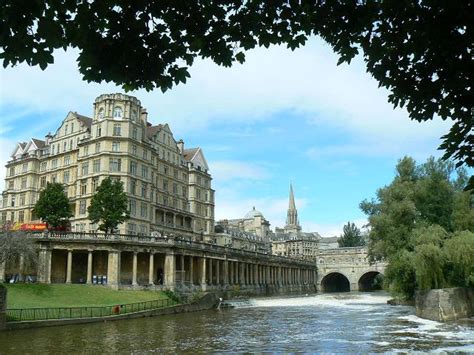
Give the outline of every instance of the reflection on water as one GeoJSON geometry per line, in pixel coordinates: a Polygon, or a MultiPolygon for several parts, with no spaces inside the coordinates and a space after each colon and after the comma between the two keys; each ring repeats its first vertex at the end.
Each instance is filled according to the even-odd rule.
{"type": "Polygon", "coordinates": [[[308,297],[251,299],[245,302],[235,302],[236,308],[185,314],[83,325],[73,325],[60,327],[23,330],[0,333],[0,353],[90,353],[132,353],[155,352],[163,353],[186,352],[296,352],[370,352],[419,351],[474,352],[474,327],[468,323],[442,323],[421,319],[413,315],[413,308],[400,306],[395,307],[386,305],[388,297],[385,293],[347,293],[343,294],[326,294],[308,297]]]}

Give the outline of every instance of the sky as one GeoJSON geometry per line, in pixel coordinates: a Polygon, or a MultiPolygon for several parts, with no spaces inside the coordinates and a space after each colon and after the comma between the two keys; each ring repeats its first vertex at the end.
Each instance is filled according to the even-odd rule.
{"type": "MultiPolygon", "coordinates": [[[[270,222],[272,228],[285,226],[289,184],[293,185],[300,222],[304,231],[318,232],[324,237],[340,235],[344,224],[351,221],[362,227],[368,220],[358,207],[361,200],[373,198],[377,189],[392,182],[396,161],[406,155],[412,156],[419,162],[425,161],[430,155],[439,156],[440,137],[448,131],[451,123],[438,119],[421,123],[411,121],[405,109],[394,109],[388,102],[388,91],[378,87],[378,83],[367,73],[361,56],[355,59],[350,64],[336,65],[338,58],[322,40],[312,37],[307,45],[292,52],[284,47],[259,48],[248,52],[245,63],[228,68],[219,67],[209,60],[197,60],[191,69],[191,77],[186,84],[182,84],[165,93],[158,90],[147,92],[142,90],[126,93],[137,97],[148,111],[149,121],[154,124],[168,123],[176,139],[183,139],[187,148],[201,146],[209,164],[216,196],[215,219],[242,217],[255,206],[270,222]]],[[[55,53],[55,63],[43,71],[38,67],[29,67],[25,64],[0,70],[0,176],[6,176],[5,166],[17,142],[35,138],[44,139],[45,133],[54,132],[70,110],[91,117],[94,99],[102,93],[124,92],[121,88],[109,83],[88,83],[83,81],[76,64],[77,51],[61,51],[55,53]]]]}

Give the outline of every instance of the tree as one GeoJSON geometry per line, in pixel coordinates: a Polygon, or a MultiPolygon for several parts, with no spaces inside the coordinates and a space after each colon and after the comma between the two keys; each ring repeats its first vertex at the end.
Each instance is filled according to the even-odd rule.
{"type": "Polygon", "coordinates": [[[9,231],[0,233],[0,263],[5,263],[7,272],[16,273],[21,273],[22,271],[30,269],[37,265],[38,257],[38,248],[34,240],[30,238],[23,232],[11,232],[9,231]]]}
{"type": "Polygon", "coordinates": [[[73,216],[73,214],[70,209],[69,201],[64,191],[63,185],[59,183],[48,183],[46,187],[41,191],[38,199],[33,209],[33,213],[40,218],[43,222],[47,223],[49,228],[55,229],[59,227],[63,227],[67,225],[69,218],[73,216]]]}
{"type": "Polygon", "coordinates": [[[106,233],[112,233],[120,223],[122,223],[129,218],[128,205],[128,199],[126,194],[124,191],[122,182],[107,177],[102,181],[93,197],[92,198],[90,206],[88,208],[88,217],[92,223],[99,223],[99,227],[98,229],[106,233]]]}
{"type": "Polygon", "coordinates": [[[378,190],[376,199],[363,201],[360,206],[368,216],[370,226],[369,241],[369,255],[372,260],[384,259],[388,263],[385,276],[385,284],[393,292],[405,298],[412,298],[416,289],[428,289],[449,286],[466,286],[474,284],[474,270],[471,265],[474,252],[474,229],[470,219],[472,210],[468,193],[461,190],[466,177],[464,169],[454,170],[453,163],[429,158],[426,163],[419,165],[411,158],[405,157],[397,163],[396,175],[391,184],[378,190]]]}
{"type": "Polygon", "coordinates": [[[343,233],[338,240],[339,247],[352,247],[365,246],[365,241],[363,237],[359,228],[353,223],[349,222],[343,227],[343,233]]]}
{"type": "MultiPolygon", "coordinates": [[[[452,157],[459,164],[474,166],[474,139],[472,114],[474,67],[471,50],[473,41],[474,5],[471,1],[379,1],[375,0],[327,1],[240,1],[234,0],[212,1],[88,1],[61,0],[52,2],[5,0],[2,5],[2,16],[0,46],[4,66],[25,62],[45,68],[54,61],[53,53],[57,48],[79,48],[78,65],[85,81],[112,81],[127,90],[160,88],[164,91],[189,79],[189,68],[197,57],[209,58],[219,65],[231,66],[234,62],[245,62],[245,51],[260,46],[285,43],[292,50],[306,43],[309,36],[318,35],[328,42],[339,56],[339,63],[350,62],[359,52],[363,53],[368,72],[384,87],[390,91],[389,100],[394,106],[406,106],[411,119],[421,121],[430,120],[437,116],[455,121],[440,147],[445,150],[445,158],[452,157]]],[[[474,187],[474,176],[470,176],[471,187],[474,187]]]]}

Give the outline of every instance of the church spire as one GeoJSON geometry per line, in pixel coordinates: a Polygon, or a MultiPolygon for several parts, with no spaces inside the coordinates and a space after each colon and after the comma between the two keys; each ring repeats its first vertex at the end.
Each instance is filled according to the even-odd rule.
{"type": "Polygon", "coordinates": [[[301,229],[300,225],[299,227],[298,215],[295,203],[294,194],[291,182],[290,184],[289,199],[289,205],[287,213],[287,218],[286,222],[285,231],[298,233],[301,229]]]}

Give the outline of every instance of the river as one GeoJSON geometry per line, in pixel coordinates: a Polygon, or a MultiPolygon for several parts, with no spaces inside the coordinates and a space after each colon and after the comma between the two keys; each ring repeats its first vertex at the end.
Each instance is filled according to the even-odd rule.
{"type": "Polygon", "coordinates": [[[234,303],[236,308],[166,316],[100,323],[12,331],[0,333],[0,354],[75,353],[123,353],[128,354],[151,353],[164,353],[249,352],[316,352],[339,353],[410,352],[474,352],[474,323],[442,323],[421,319],[415,316],[413,307],[387,305],[388,294],[378,293],[347,293],[288,298],[258,298],[234,303]]]}

